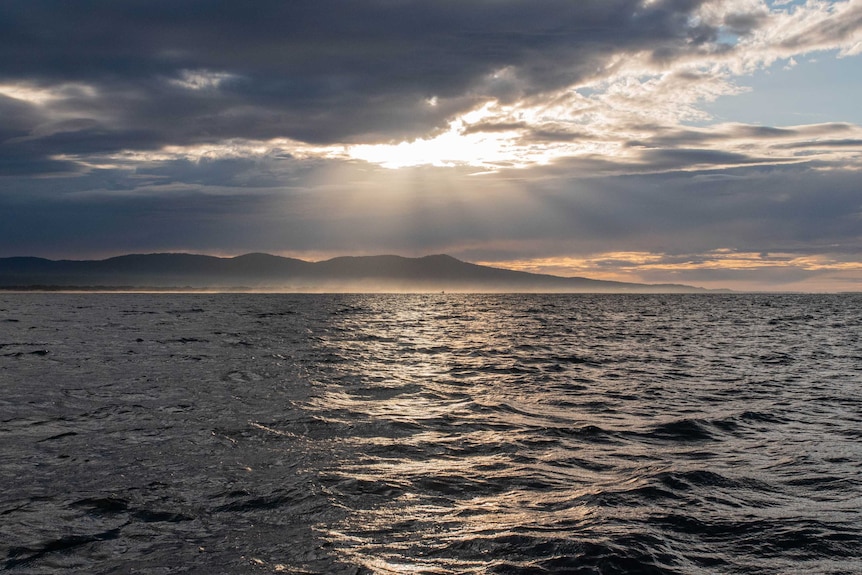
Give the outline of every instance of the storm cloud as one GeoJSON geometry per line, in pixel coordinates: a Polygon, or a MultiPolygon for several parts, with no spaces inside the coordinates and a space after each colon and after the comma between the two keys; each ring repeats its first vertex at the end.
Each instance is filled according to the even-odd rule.
{"type": "Polygon", "coordinates": [[[605,0],[573,3],[567,0],[525,1],[394,2],[377,0],[347,3],[329,0],[283,2],[263,0],[251,6],[235,3],[143,1],[69,3],[64,1],[10,0],[0,6],[0,84],[25,86],[38,100],[22,113],[3,113],[19,118],[12,134],[28,139],[31,154],[49,156],[60,151],[71,153],[215,142],[233,138],[264,140],[279,137],[314,143],[387,141],[421,136],[446,126],[447,119],[491,98],[505,102],[566,87],[605,75],[612,61],[626,54],[646,52],[655,61],[709,50],[719,30],[692,19],[702,1],[680,0],[644,3],[634,0],[605,0]]]}
{"type": "Polygon", "coordinates": [[[740,80],[795,58],[838,55],[857,66],[862,38],[861,1],[806,3],[747,0],[475,0],[259,1],[252,4],[148,0],[103,1],[5,0],[0,11],[0,255],[91,256],[136,251],[191,251],[232,254],[262,250],[303,256],[391,252],[415,255],[445,251],[461,257],[501,263],[532,258],[592,257],[603,251],[651,252],[669,258],[688,251],[706,262],[716,250],[816,252],[844,265],[860,246],[859,162],[862,155],[862,128],[843,116],[777,126],[754,125],[709,117],[703,105],[744,92],[740,80]]]}

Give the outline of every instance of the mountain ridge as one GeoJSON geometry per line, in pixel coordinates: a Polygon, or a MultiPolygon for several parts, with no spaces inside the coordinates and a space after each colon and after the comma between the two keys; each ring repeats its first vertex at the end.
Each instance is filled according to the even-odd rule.
{"type": "Polygon", "coordinates": [[[97,260],[60,260],[23,256],[0,258],[0,289],[76,288],[94,287],[215,289],[310,292],[331,291],[379,292],[398,291],[420,292],[439,291],[521,292],[539,292],[698,293],[717,291],[679,284],[644,284],[539,274],[480,265],[462,261],[446,254],[435,254],[412,258],[397,255],[345,256],[314,262],[257,252],[231,257],[225,257],[177,252],[128,254],[97,260]]]}

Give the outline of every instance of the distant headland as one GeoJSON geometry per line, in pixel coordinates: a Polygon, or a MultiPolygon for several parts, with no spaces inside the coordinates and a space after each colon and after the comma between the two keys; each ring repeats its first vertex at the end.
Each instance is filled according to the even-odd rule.
{"type": "Polygon", "coordinates": [[[718,291],[678,284],[642,284],[528,273],[472,264],[447,255],[435,255],[413,258],[390,255],[333,258],[325,261],[312,262],[260,253],[254,253],[233,257],[220,257],[182,253],[127,254],[102,260],[54,260],[32,257],[0,258],[0,290],[64,290],[110,291],[127,290],[156,291],[174,290],[185,291],[354,292],[447,292],[522,293],[702,293],[718,291]]]}

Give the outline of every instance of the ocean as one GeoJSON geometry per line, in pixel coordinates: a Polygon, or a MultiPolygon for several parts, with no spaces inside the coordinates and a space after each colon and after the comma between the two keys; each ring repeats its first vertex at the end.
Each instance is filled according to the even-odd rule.
{"type": "Polygon", "coordinates": [[[72,294],[0,293],[0,571],[25,574],[81,573],[512,574],[862,574],[862,295],[736,294],[668,295],[522,295],[72,294]]]}

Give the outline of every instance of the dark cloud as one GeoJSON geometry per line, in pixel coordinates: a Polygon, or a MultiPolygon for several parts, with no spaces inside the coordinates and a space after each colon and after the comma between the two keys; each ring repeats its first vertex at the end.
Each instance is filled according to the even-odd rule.
{"type": "Polygon", "coordinates": [[[100,170],[79,177],[36,180],[9,178],[0,199],[0,255],[20,255],[23,244],[31,255],[70,257],[77,253],[177,250],[237,254],[245,251],[355,253],[397,253],[411,255],[443,252],[478,260],[635,251],[689,255],[723,248],[747,252],[845,253],[854,258],[862,248],[857,172],[850,170],[816,170],[806,166],[748,167],[716,172],[671,172],[646,175],[582,178],[575,162],[472,179],[446,169],[447,180],[439,180],[441,168],[389,171],[354,163],[330,162],[311,168],[288,158],[257,167],[245,160],[167,163],[140,170],[135,181],[118,171],[100,170]],[[240,185],[259,171],[266,171],[268,180],[240,185]],[[339,173],[335,184],[319,185],[332,172],[339,173]]]}
{"type": "MultiPolygon", "coordinates": [[[[543,128],[541,129],[530,129],[528,133],[522,140],[524,143],[539,142],[571,142],[581,140],[596,140],[597,136],[581,131],[575,131],[559,128],[543,128]]],[[[603,139],[615,139],[612,137],[607,137],[603,139]]]]}
{"type": "MultiPolygon", "coordinates": [[[[640,251],[689,254],[723,248],[755,253],[777,251],[798,252],[812,246],[813,252],[838,251],[840,245],[858,253],[862,246],[859,223],[862,213],[858,198],[858,171],[836,169],[824,171],[801,165],[739,167],[720,171],[672,171],[661,173],[580,178],[569,175],[579,171],[580,161],[572,161],[538,170],[528,187],[531,199],[549,208],[543,225],[536,221],[535,239],[556,244],[557,254],[594,253],[617,251],[640,251]]],[[[540,246],[534,256],[549,252],[546,244],[540,246]]]]}
{"type": "Polygon", "coordinates": [[[794,149],[817,148],[825,148],[829,149],[840,148],[862,148],[862,139],[842,139],[838,140],[830,139],[825,140],[820,140],[795,142],[784,144],[777,144],[771,147],[778,149],[794,149]]]}
{"type": "Polygon", "coordinates": [[[64,173],[74,173],[82,171],[80,165],[75,162],[63,160],[55,160],[39,155],[30,155],[26,149],[12,150],[5,150],[0,146],[0,174],[7,176],[15,176],[39,174],[45,176],[64,173]]]}
{"type": "Polygon", "coordinates": [[[0,142],[13,138],[27,136],[39,120],[39,116],[33,106],[26,104],[20,100],[5,96],[0,93],[0,129],[0,142]]]}
{"type": "Polygon", "coordinates": [[[652,128],[653,135],[647,138],[625,142],[624,147],[641,150],[641,160],[654,169],[673,169],[684,168],[686,164],[695,165],[709,164],[720,165],[735,165],[760,162],[779,163],[790,161],[795,157],[758,156],[758,147],[762,155],[764,150],[804,150],[808,149],[827,150],[859,147],[862,143],[858,138],[835,138],[843,133],[853,129],[852,125],[841,123],[828,123],[786,128],[733,124],[710,128],[690,129],[657,126],[652,128]],[[714,150],[710,146],[730,145],[751,152],[751,154],[714,150]]]}
{"type": "MultiPolygon", "coordinates": [[[[640,159],[649,171],[667,171],[685,169],[691,167],[708,167],[712,165],[721,167],[742,165],[764,162],[761,158],[740,153],[717,150],[691,148],[687,149],[668,149],[646,149],[641,152],[640,159]]],[[[772,159],[770,163],[778,163],[782,160],[772,159]]]]}
{"type": "Polygon", "coordinates": [[[4,215],[0,217],[3,226],[0,242],[14,252],[16,245],[27,245],[29,253],[74,257],[78,253],[113,255],[119,253],[150,251],[201,250],[212,252],[242,249],[262,239],[258,231],[262,225],[274,226],[274,222],[267,222],[265,203],[260,197],[243,195],[215,196],[193,189],[162,195],[144,194],[88,194],[78,197],[59,197],[43,198],[37,210],[19,202],[14,206],[3,205],[4,215]],[[246,223],[229,223],[234,217],[246,223]]]}
{"type": "Polygon", "coordinates": [[[724,19],[724,23],[730,32],[741,35],[746,35],[751,33],[763,24],[768,17],[767,13],[763,11],[758,11],[754,12],[737,12],[726,15],[724,19]]]}
{"type": "Polygon", "coordinates": [[[644,7],[639,0],[513,0],[405,1],[261,0],[249,5],[203,1],[128,0],[124,1],[6,0],[0,4],[0,82],[53,91],[54,99],[16,116],[16,134],[30,136],[29,152],[37,163],[57,152],[84,153],[114,149],[151,149],[162,145],[213,142],[229,138],[291,138],[308,142],[381,141],[423,135],[445,126],[447,119],[490,97],[506,101],[595,78],[614,55],[649,51],[662,58],[699,49],[692,40],[708,33],[691,23],[700,0],[661,0],[644,7]],[[68,121],[61,134],[49,128],[68,121]]]}

